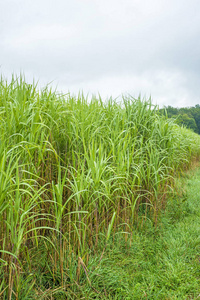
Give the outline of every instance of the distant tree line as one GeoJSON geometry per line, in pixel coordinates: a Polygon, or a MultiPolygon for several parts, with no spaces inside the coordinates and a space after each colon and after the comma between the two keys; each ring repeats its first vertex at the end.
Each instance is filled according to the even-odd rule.
{"type": "Polygon", "coordinates": [[[193,107],[173,108],[175,107],[169,106],[165,107],[159,110],[160,113],[167,116],[169,118],[173,118],[175,119],[177,124],[179,125],[183,125],[197,133],[200,134],[200,105],[198,104],[193,107]]]}

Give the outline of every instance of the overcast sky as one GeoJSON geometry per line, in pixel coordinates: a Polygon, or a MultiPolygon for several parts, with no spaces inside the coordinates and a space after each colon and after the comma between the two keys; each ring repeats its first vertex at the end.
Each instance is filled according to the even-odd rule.
{"type": "Polygon", "coordinates": [[[1,0],[0,7],[0,71],[8,80],[13,72],[18,75],[22,71],[28,81],[39,80],[40,87],[52,81],[52,85],[62,92],[78,93],[81,89],[85,93],[100,94],[104,100],[111,96],[115,98],[123,94],[130,94],[136,98],[140,93],[142,97],[152,97],[153,102],[159,104],[160,108],[164,105],[181,106],[191,106],[200,103],[200,0],[194,0],[56,0],[1,0]]]}

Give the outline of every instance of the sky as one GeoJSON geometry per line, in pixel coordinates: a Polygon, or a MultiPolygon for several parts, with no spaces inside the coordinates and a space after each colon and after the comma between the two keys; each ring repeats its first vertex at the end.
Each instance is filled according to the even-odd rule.
{"type": "Polygon", "coordinates": [[[34,78],[40,88],[49,84],[61,92],[75,94],[82,92],[86,95],[101,95],[103,100],[112,97],[118,99],[123,95],[130,95],[136,99],[139,95],[147,100],[150,96],[152,101],[160,107],[170,105],[175,107],[192,106],[200,103],[200,0],[194,0],[69,0],[8,0],[0,2],[0,73],[9,80],[12,74],[24,74],[27,81],[31,83],[34,78]]]}

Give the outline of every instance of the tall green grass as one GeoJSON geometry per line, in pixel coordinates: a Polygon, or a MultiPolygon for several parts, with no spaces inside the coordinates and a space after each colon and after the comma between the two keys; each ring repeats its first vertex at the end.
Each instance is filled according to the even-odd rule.
{"type": "Polygon", "coordinates": [[[176,125],[170,120],[158,116],[156,107],[149,101],[124,97],[121,105],[111,99],[105,102],[100,98],[92,98],[90,102],[83,96],[60,95],[47,87],[39,91],[34,84],[30,85],[22,78],[13,77],[10,83],[1,77],[0,88],[0,246],[0,296],[4,299],[29,299],[43,295],[44,299],[50,299],[49,293],[62,291],[63,295],[73,294],[72,286],[80,287],[80,275],[82,271],[90,285],[87,263],[91,254],[101,250],[102,256],[111,237],[120,232],[124,235],[125,240],[131,235],[137,226],[141,226],[147,220],[156,226],[161,212],[165,207],[168,194],[173,187],[174,181],[173,177],[188,168],[193,160],[200,156],[200,136],[176,125]],[[48,275],[46,290],[37,288],[38,295],[30,295],[39,281],[36,277],[37,267],[34,257],[39,254],[44,257],[46,265],[44,273],[48,275]]]}

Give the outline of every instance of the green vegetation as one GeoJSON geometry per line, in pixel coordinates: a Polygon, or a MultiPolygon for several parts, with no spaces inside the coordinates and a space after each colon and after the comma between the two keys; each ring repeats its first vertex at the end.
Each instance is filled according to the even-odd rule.
{"type": "MultiPolygon", "coordinates": [[[[144,282],[144,266],[140,265],[144,254],[143,263],[148,265],[148,261],[144,262],[144,257],[153,257],[155,266],[158,262],[153,250],[157,243],[153,243],[164,210],[167,206],[167,200],[174,186],[174,176],[187,169],[200,153],[200,137],[192,131],[177,126],[173,121],[157,115],[157,109],[150,102],[125,97],[121,106],[111,99],[105,103],[100,99],[93,98],[89,103],[82,95],[77,98],[67,95],[60,95],[48,88],[38,91],[35,85],[27,84],[22,77],[18,79],[13,78],[10,83],[2,79],[0,83],[0,199],[0,298],[5,299],[99,299],[103,297],[107,299],[125,299],[130,281],[120,283],[114,266],[109,259],[119,249],[119,242],[129,251],[127,255],[135,255],[132,271],[140,270],[137,281],[137,292],[139,296],[144,282]],[[113,278],[108,277],[109,267],[113,269],[113,278]],[[139,229],[143,232],[138,245],[139,229]],[[149,254],[141,250],[149,248],[149,254]],[[112,245],[116,245],[115,250],[111,251],[112,245]]],[[[119,253],[118,265],[123,269],[120,275],[125,276],[125,265],[119,253]]],[[[129,295],[132,300],[133,290],[129,295]]]]}
{"type": "MultiPolygon", "coordinates": [[[[88,290],[84,286],[85,290],[86,299],[118,299],[122,300],[157,299],[161,300],[172,299],[198,299],[200,296],[200,237],[199,232],[200,218],[199,195],[200,169],[192,172],[175,184],[179,186],[179,193],[174,195],[168,203],[165,212],[161,218],[159,227],[154,228],[149,224],[133,232],[133,240],[130,246],[130,238],[126,243],[121,237],[111,246],[107,252],[101,265],[91,277],[92,282],[95,289],[104,291],[99,297],[93,298],[96,293],[87,293],[88,290]],[[181,189],[184,185],[185,190],[181,189]]],[[[96,263],[90,262],[94,265],[96,263]]]]}
{"type": "Polygon", "coordinates": [[[171,118],[175,119],[177,124],[180,125],[184,125],[185,127],[190,129],[199,134],[200,134],[200,105],[198,104],[194,106],[196,107],[190,107],[176,108],[169,106],[159,110],[161,114],[166,115],[170,118],[171,118]]]}

